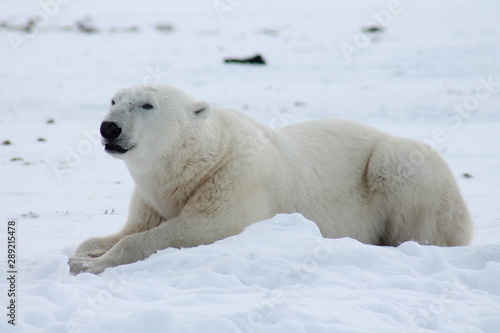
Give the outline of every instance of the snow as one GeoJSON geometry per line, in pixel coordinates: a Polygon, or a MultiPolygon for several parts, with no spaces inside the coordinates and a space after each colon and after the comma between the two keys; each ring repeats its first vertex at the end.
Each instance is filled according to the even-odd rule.
{"type": "Polygon", "coordinates": [[[20,331],[119,332],[285,332],[386,332],[423,331],[455,332],[461,329],[468,332],[495,331],[500,323],[500,287],[497,282],[500,271],[500,248],[496,245],[489,245],[454,248],[441,248],[408,242],[397,248],[364,245],[352,239],[323,239],[315,224],[298,214],[281,215],[248,227],[242,234],[219,241],[211,245],[184,249],[166,249],[141,262],[108,270],[98,277],[87,273],[76,276],[69,275],[66,255],[53,255],[22,276],[20,303],[20,331]]]}
{"type": "Polygon", "coordinates": [[[1,250],[0,286],[1,332],[454,332],[497,332],[500,325],[500,207],[497,202],[500,195],[500,67],[499,2],[490,0],[396,1],[206,1],[55,1],[4,1],[0,3],[0,25],[23,26],[31,17],[40,16],[40,28],[29,34],[0,27],[0,161],[1,211],[0,247],[6,250],[7,220],[16,219],[18,271],[16,327],[7,324],[7,251],[1,250]],[[106,270],[102,275],[69,275],[67,258],[85,238],[115,233],[124,223],[133,183],[123,163],[106,156],[99,143],[97,128],[116,89],[143,82],[170,83],[201,99],[244,112],[267,126],[276,127],[313,118],[338,117],[360,121],[393,133],[425,141],[441,153],[455,174],[475,222],[475,241],[468,247],[442,248],[407,242],[396,248],[365,245],[351,239],[323,239],[314,223],[297,214],[283,215],[250,226],[243,233],[206,246],[184,249],[167,249],[137,263],[106,270]],[[223,64],[223,58],[252,56],[260,52],[269,64],[259,67],[223,64]],[[91,34],[75,31],[77,20],[99,30],[91,34]],[[214,3],[229,3],[232,9],[218,15],[214,3]],[[375,34],[363,34],[362,29],[376,24],[384,30],[375,34]],[[348,44],[356,51],[345,56],[340,46],[348,44]],[[170,25],[173,31],[158,31],[157,24],[170,25]],[[137,32],[114,32],[134,26],[137,32]],[[14,34],[24,42],[12,44],[14,34]]]}

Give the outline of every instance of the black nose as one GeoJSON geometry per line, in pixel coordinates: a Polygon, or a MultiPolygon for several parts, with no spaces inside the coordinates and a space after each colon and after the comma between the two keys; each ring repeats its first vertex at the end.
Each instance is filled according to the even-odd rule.
{"type": "Polygon", "coordinates": [[[112,122],[105,121],[104,123],[103,121],[100,127],[100,132],[102,136],[106,139],[111,140],[118,138],[122,131],[122,130],[116,123],[112,122]]]}

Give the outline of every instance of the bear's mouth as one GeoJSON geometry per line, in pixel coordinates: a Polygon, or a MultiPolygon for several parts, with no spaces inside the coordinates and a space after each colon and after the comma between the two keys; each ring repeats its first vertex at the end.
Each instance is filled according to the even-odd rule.
{"type": "Polygon", "coordinates": [[[104,146],[106,152],[110,153],[114,153],[123,154],[129,151],[132,148],[126,149],[119,145],[111,143],[106,143],[104,146]]]}

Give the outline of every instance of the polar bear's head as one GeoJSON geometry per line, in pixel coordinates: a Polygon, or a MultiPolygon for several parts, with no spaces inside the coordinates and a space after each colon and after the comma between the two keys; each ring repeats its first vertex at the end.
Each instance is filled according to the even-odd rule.
{"type": "Polygon", "coordinates": [[[160,85],[140,85],[120,90],[111,99],[109,111],[100,126],[101,140],[106,152],[116,157],[127,158],[134,155],[150,159],[156,154],[164,155],[167,150],[181,144],[186,137],[193,137],[200,123],[210,115],[210,106],[205,102],[198,102],[178,89],[170,86],[160,85]]]}

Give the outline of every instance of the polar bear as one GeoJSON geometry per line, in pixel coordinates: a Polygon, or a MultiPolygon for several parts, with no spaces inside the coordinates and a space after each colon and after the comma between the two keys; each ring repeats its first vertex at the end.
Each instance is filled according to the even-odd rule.
{"type": "Polygon", "coordinates": [[[124,161],[135,182],[127,220],[122,230],[107,237],[89,239],[80,244],[69,262],[72,274],[84,272],[99,273],[110,267],[139,261],[166,247],[190,247],[210,243],[239,233],[250,224],[270,218],[279,213],[300,213],[317,224],[323,236],[329,238],[350,237],[368,244],[395,246],[409,240],[442,246],[468,245],[472,235],[471,219],[454,177],[441,157],[427,146],[416,141],[393,136],[356,122],[344,120],[317,120],[300,123],[273,130],[236,111],[212,107],[208,103],[196,100],[174,87],[162,85],[141,86],[122,89],[112,98],[110,109],[99,128],[106,153],[124,161]]]}

